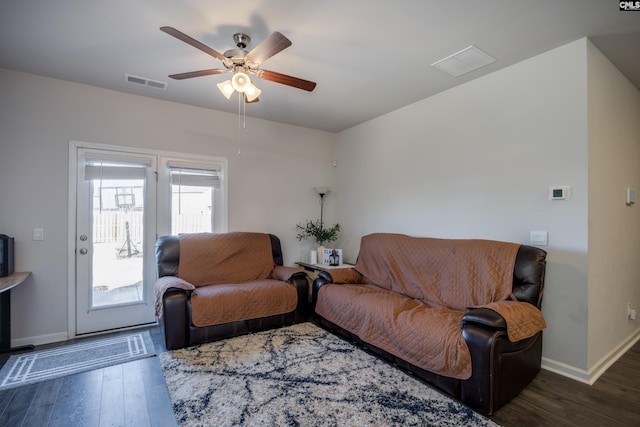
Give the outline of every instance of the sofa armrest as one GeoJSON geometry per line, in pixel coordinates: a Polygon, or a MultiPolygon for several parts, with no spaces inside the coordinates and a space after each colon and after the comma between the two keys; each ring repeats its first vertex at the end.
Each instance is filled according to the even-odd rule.
{"type": "Polygon", "coordinates": [[[507,330],[506,320],[499,314],[495,311],[487,308],[469,308],[463,316],[461,321],[463,329],[465,325],[472,324],[482,326],[494,330],[507,330]]]}
{"type": "Polygon", "coordinates": [[[317,275],[317,279],[322,279],[320,280],[326,283],[333,283],[333,278],[331,274],[327,271],[319,271],[317,275]]]}
{"type": "Polygon", "coordinates": [[[314,281],[312,287],[312,307],[314,311],[317,300],[317,296],[321,287],[326,284],[348,284],[346,283],[355,284],[364,283],[364,279],[362,275],[353,268],[336,268],[329,271],[325,270],[320,270],[317,275],[317,277],[314,281]]]}
{"type": "Polygon", "coordinates": [[[315,279],[312,284],[311,309],[311,313],[315,312],[315,307],[317,302],[317,298],[320,288],[326,284],[330,284],[333,283],[333,279],[330,273],[326,271],[320,271],[315,279]]]}
{"type": "Polygon", "coordinates": [[[546,322],[541,312],[535,305],[525,302],[504,300],[506,301],[498,301],[490,303],[478,308],[493,311],[504,320],[509,340],[515,342],[535,336],[539,332],[546,328],[546,322]]]}
{"type": "Polygon", "coordinates": [[[542,350],[542,331],[532,337],[515,342],[510,341],[507,335],[506,326],[502,328],[499,318],[489,313],[491,309],[477,308],[463,316],[462,327],[462,334],[471,354],[472,368],[472,376],[467,380],[461,382],[460,398],[466,404],[485,415],[490,415],[497,409],[517,395],[535,376],[540,369],[540,365],[542,350]]]}
{"type": "Polygon", "coordinates": [[[357,284],[364,283],[364,279],[362,275],[357,271],[353,268],[339,268],[335,269],[332,269],[330,274],[328,275],[332,280],[333,283],[339,284],[344,283],[357,284]]]}

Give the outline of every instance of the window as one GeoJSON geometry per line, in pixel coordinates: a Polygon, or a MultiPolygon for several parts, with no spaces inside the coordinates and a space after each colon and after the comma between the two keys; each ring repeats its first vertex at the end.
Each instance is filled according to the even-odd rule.
{"type": "Polygon", "coordinates": [[[210,162],[196,162],[180,159],[169,159],[165,163],[168,173],[170,190],[169,194],[170,198],[169,204],[170,208],[170,234],[204,232],[221,232],[226,231],[224,216],[224,198],[221,183],[224,165],[214,161],[210,162]]]}

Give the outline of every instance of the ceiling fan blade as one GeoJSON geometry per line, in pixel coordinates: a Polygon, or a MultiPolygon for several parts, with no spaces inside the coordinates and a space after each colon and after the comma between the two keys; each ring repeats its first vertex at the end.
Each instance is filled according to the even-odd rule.
{"type": "Polygon", "coordinates": [[[213,49],[172,27],[165,26],[160,28],[160,30],[190,45],[222,61],[226,59],[223,55],[213,49]]]}
{"type": "Polygon", "coordinates": [[[291,46],[292,42],[279,32],[275,32],[268,37],[268,38],[264,40],[254,48],[246,55],[246,59],[251,62],[258,64],[262,63],[271,57],[290,46],[291,46]]]}
{"type": "Polygon", "coordinates": [[[290,86],[308,91],[312,91],[316,88],[316,83],[314,82],[283,74],[277,72],[266,70],[259,70],[256,74],[259,78],[270,81],[290,86]]]}
{"type": "Polygon", "coordinates": [[[191,78],[204,76],[211,75],[220,74],[228,72],[228,69],[209,69],[205,70],[195,71],[169,75],[169,77],[177,80],[181,80],[191,78]]]}

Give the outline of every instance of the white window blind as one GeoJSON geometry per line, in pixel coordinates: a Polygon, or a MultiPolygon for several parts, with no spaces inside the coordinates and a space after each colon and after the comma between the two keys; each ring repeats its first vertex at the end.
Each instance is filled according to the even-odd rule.
{"type": "Polygon", "coordinates": [[[172,185],[202,187],[220,188],[220,182],[219,169],[214,166],[208,165],[204,165],[200,166],[196,164],[190,163],[186,164],[169,160],[168,165],[170,172],[172,185]]]}
{"type": "Polygon", "coordinates": [[[168,160],[167,164],[171,186],[172,212],[171,216],[172,222],[172,234],[195,232],[212,232],[214,228],[216,204],[216,190],[221,187],[221,176],[222,167],[216,163],[207,163],[195,161],[168,160]]]}
{"type": "Polygon", "coordinates": [[[122,179],[145,179],[147,170],[151,165],[149,161],[137,158],[122,158],[122,160],[105,159],[98,155],[93,153],[88,153],[85,158],[86,163],[84,176],[85,180],[90,180],[99,179],[103,180],[122,179]]]}
{"type": "Polygon", "coordinates": [[[146,168],[138,166],[118,166],[90,165],[85,166],[85,180],[94,180],[98,179],[105,180],[140,179],[145,179],[146,175],[146,168]]]}

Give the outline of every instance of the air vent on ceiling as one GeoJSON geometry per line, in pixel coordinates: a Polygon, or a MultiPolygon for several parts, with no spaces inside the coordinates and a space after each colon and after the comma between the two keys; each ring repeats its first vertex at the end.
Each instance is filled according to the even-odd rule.
{"type": "Polygon", "coordinates": [[[456,53],[434,63],[430,65],[452,76],[457,77],[487,65],[496,61],[496,59],[481,50],[475,46],[472,45],[456,53]]]}
{"type": "Polygon", "coordinates": [[[148,79],[127,74],[125,74],[125,81],[129,83],[141,85],[145,86],[159,89],[164,90],[167,88],[167,83],[159,81],[148,79]]]}

